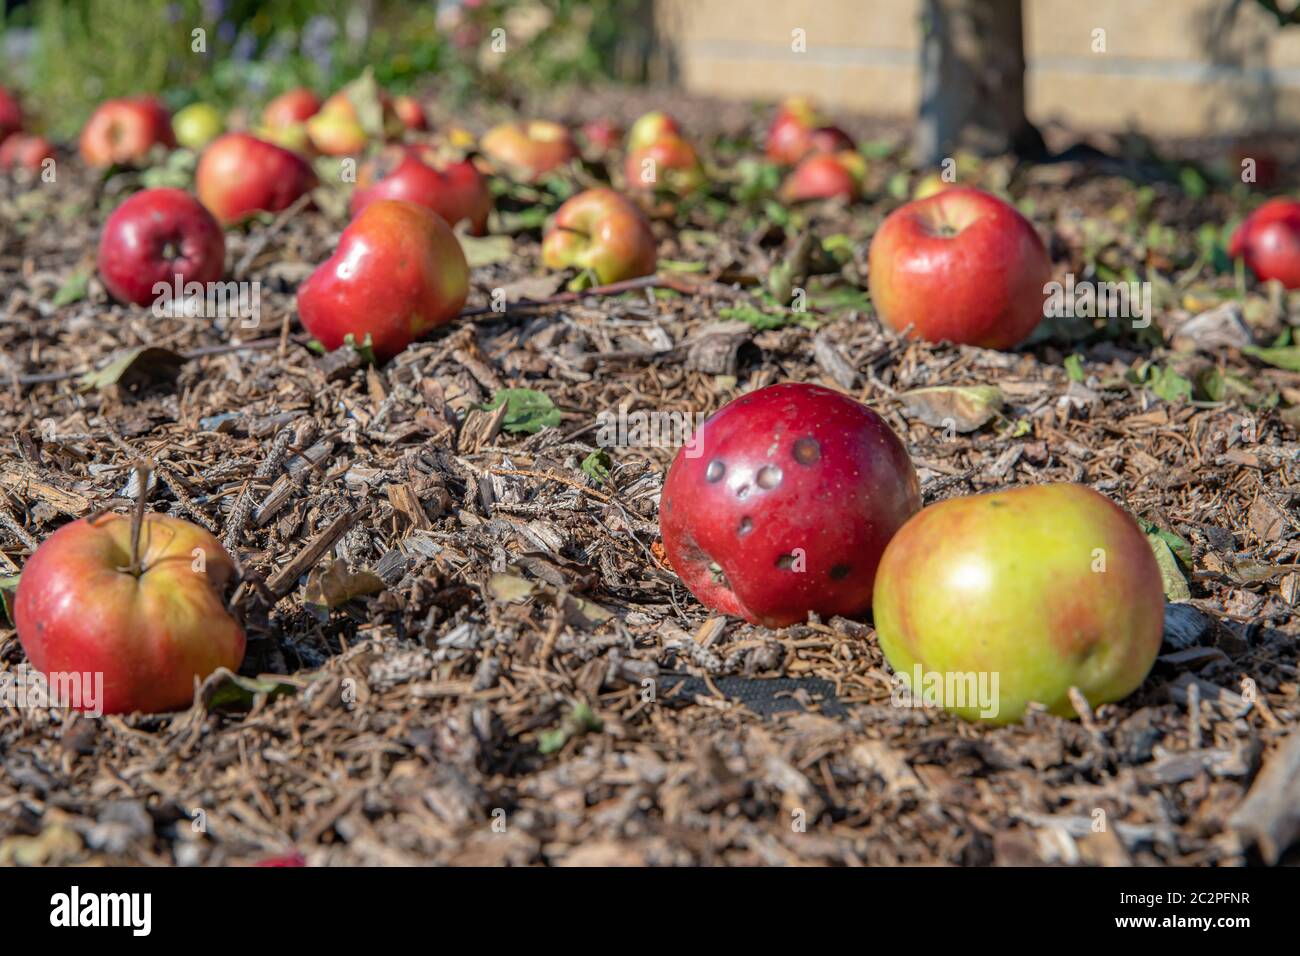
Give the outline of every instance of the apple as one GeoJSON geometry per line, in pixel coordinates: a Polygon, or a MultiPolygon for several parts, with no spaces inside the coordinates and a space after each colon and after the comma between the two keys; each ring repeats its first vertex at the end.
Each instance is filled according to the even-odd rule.
{"type": "Polygon", "coordinates": [[[358,347],[368,343],[379,362],[391,358],[428,331],[451,321],[462,310],[468,294],[469,270],[463,250],[448,224],[429,209],[409,202],[383,199],[371,203],[343,230],[336,253],[314,271],[298,290],[297,304],[302,325],[328,350],[340,348],[350,336],[358,347]]]}
{"type": "Polygon", "coordinates": [[[100,168],[118,164],[140,163],[146,159],[151,149],[157,144],[173,149],[176,144],[168,111],[157,98],[149,96],[106,100],[94,112],[83,128],[80,138],[80,150],[83,160],[90,166],[100,168]]]}
{"type": "Polygon", "coordinates": [[[1248,216],[1234,232],[1228,249],[1230,257],[1243,259],[1247,267],[1259,280],[1278,280],[1288,289],[1300,288],[1300,202],[1276,197],[1266,202],[1248,216]]]}
{"type": "Polygon", "coordinates": [[[33,173],[40,172],[45,161],[55,159],[54,146],[44,137],[18,132],[10,135],[0,142],[0,169],[23,169],[33,173]]]}
{"type": "Polygon", "coordinates": [[[1042,320],[1047,285],[1051,278],[1051,262],[1045,246],[1032,224],[1002,199],[969,187],[954,187],[925,199],[909,202],[888,215],[873,238],[869,254],[870,295],[882,322],[896,331],[934,342],[943,341],[1007,350],[1023,341],[1042,320]]]}
{"type": "Polygon", "coordinates": [[[305,122],[285,126],[271,127],[265,125],[254,128],[252,133],[256,138],[288,150],[309,159],[317,154],[313,146],[305,122]]]}
{"type": "Polygon", "coordinates": [[[327,156],[348,156],[360,153],[368,143],[369,138],[364,128],[354,115],[340,109],[323,109],[304,123],[309,142],[317,152],[327,156]]]}
{"type": "Polygon", "coordinates": [[[427,117],[423,108],[419,101],[411,96],[403,95],[395,97],[392,104],[394,112],[406,130],[413,131],[424,131],[429,129],[427,117]]]}
{"type": "Polygon", "coordinates": [[[689,143],[679,137],[669,134],[661,137],[649,145],[635,150],[628,155],[625,166],[625,174],[629,187],[635,189],[659,189],[681,197],[701,189],[707,183],[704,170],[694,149],[689,143]]]}
{"type": "Polygon", "coordinates": [[[902,443],[879,415],[847,396],[816,384],[786,383],[765,387],[732,401],[708,419],[673,461],[661,495],[660,526],[668,559],[684,583],[705,606],[770,628],[805,621],[808,614],[858,616],[870,608],[877,564],[890,538],[921,506],[918,478],[902,443]]]}
{"type": "Polygon", "coordinates": [[[610,188],[594,188],[572,197],[560,206],[542,243],[542,261],[549,268],[566,268],[572,266],[593,271],[602,285],[654,273],[657,261],[657,245],[648,221],[633,203],[610,188]]]}
{"type": "Polygon", "coordinates": [[[196,150],[201,149],[224,131],[224,122],[221,114],[212,104],[197,102],[189,105],[179,111],[172,120],[173,129],[178,143],[186,148],[196,150]]]}
{"type": "Polygon", "coordinates": [[[440,162],[435,150],[425,146],[394,146],[388,148],[372,161],[362,166],[351,202],[351,213],[355,217],[376,199],[406,200],[430,208],[453,226],[462,221],[469,222],[472,234],[484,234],[493,204],[487,181],[469,160],[447,163],[440,162]]]}
{"type": "Polygon", "coordinates": [[[585,123],[581,129],[582,138],[594,154],[601,155],[616,149],[622,136],[620,128],[609,119],[596,119],[585,123]]]}
{"type": "Polygon", "coordinates": [[[628,133],[628,151],[636,151],[649,146],[661,139],[668,136],[681,137],[681,130],[676,120],[667,114],[659,111],[652,111],[641,116],[633,124],[628,133]]]}
{"type": "Polygon", "coordinates": [[[298,87],[281,94],[270,101],[264,109],[261,120],[263,126],[269,129],[279,129],[299,125],[317,113],[321,107],[320,101],[312,91],[303,87],[298,87]]]}
{"type": "Polygon", "coordinates": [[[220,667],[237,670],[244,656],[245,634],[225,604],[225,592],[236,576],[235,563],[211,534],[196,525],[164,514],[143,515],[139,527],[137,557],[133,556],[133,519],[110,513],[71,522],[47,538],[26,563],[17,590],[13,612],[19,640],[32,666],[44,674],[102,674],[102,699],[98,702],[104,713],[161,712],[185,708],[192,702],[195,685],[220,667]]]}
{"type": "Polygon", "coordinates": [[[1046,484],[947,500],[928,506],[901,528],[885,550],[875,581],[874,618],[880,645],[895,672],[909,682],[913,692],[950,684],[955,692],[936,701],[966,719],[1008,723],[1019,720],[1032,700],[1060,716],[1074,715],[1068,689],[1076,687],[1091,706],[1121,700],[1141,684],[1154,662],[1162,642],[1164,603],[1161,574],[1147,539],[1131,517],[1099,493],[1075,484],[1046,484]],[[987,700],[959,699],[960,678],[985,681],[987,700]]]}
{"type": "Polygon", "coordinates": [[[783,101],[769,129],[765,145],[766,156],[772,161],[784,165],[794,165],[811,152],[837,153],[856,149],[854,142],[848,134],[837,126],[829,125],[808,97],[794,96],[783,101]]]}
{"type": "Polygon", "coordinates": [[[797,202],[822,199],[839,198],[852,201],[859,197],[866,168],[862,155],[853,151],[837,153],[814,153],[803,158],[782,184],[779,193],[784,202],[797,202]]]}
{"type": "Polygon", "coordinates": [[[182,285],[193,282],[206,284],[220,279],[224,271],[225,243],[221,227],[210,211],[186,191],[173,188],[153,188],[137,193],[118,206],[108,218],[99,241],[97,263],[99,272],[108,291],[119,301],[147,305],[157,300],[155,286],[160,282],[172,288],[179,274],[182,285]]]}
{"type": "Polygon", "coordinates": [[[23,126],[23,114],[17,98],[3,87],[0,87],[0,142],[4,141],[10,134],[20,131],[23,126]]]}
{"type": "Polygon", "coordinates": [[[538,181],[550,172],[565,165],[579,154],[568,129],[560,124],[548,121],[535,120],[524,123],[508,123],[497,126],[484,135],[480,143],[480,149],[488,159],[520,181],[529,183],[538,181]]]}
{"type": "Polygon", "coordinates": [[[196,171],[196,189],[199,199],[223,225],[239,221],[259,211],[278,212],[286,208],[316,185],[316,178],[307,162],[297,154],[244,133],[230,133],[222,136],[209,145],[200,158],[196,171]]]}

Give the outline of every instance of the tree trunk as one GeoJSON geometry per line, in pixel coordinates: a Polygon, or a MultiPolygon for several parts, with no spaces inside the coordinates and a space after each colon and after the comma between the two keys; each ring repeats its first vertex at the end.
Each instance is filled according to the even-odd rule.
{"type": "Polygon", "coordinates": [[[1024,107],[1024,77],[1025,67],[1021,0],[925,0],[924,41],[921,54],[922,96],[914,147],[918,163],[929,166],[937,165],[959,147],[984,155],[1012,152],[1027,158],[1041,158],[1046,152],[1041,134],[1026,118],[1024,107]]]}

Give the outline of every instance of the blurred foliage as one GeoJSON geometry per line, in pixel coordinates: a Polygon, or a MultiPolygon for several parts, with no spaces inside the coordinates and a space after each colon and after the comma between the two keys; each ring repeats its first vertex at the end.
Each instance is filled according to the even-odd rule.
{"type": "Polygon", "coordinates": [[[96,104],[109,97],[158,92],[173,110],[197,100],[254,110],[277,93],[301,84],[327,95],[371,67],[377,80],[391,92],[401,93],[433,77],[450,98],[507,96],[512,92],[614,78],[643,79],[653,43],[651,7],[647,0],[467,0],[415,4],[398,0],[174,0],[165,3],[130,0],[39,0],[12,13],[10,26],[29,26],[34,32],[31,61],[5,79],[26,89],[25,98],[56,136],[73,137],[96,104]]]}

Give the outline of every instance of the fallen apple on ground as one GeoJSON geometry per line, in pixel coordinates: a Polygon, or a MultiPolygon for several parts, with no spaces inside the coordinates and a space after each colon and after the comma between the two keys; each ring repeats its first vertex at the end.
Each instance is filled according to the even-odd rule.
{"type": "Polygon", "coordinates": [[[493,205],[487,181],[469,160],[441,163],[435,149],[423,146],[392,146],[361,168],[351,202],[351,214],[356,217],[372,202],[379,199],[405,200],[429,208],[453,226],[462,221],[469,222],[472,234],[481,235],[486,231],[487,221],[493,205]]]}
{"type": "Polygon", "coordinates": [[[764,150],[769,160],[784,165],[794,165],[811,152],[833,153],[854,150],[854,141],[844,130],[827,123],[808,97],[794,96],[783,101],[768,131],[764,150]]]}
{"type": "Polygon", "coordinates": [[[965,718],[1007,723],[1019,720],[1031,700],[1045,705],[1054,715],[1073,716],[1069,688],[1076,687],[1092,707],[1124,698],[1143,682],[1161,646],[1164,604],[1161,574],[1145,535],[1130,516],[1097,492],[1077,484],[1049,484],[946,500],[929,506],[903,526],[886,548],[875,582],[874,617],[880,645],[895,672],[914,684],[918,669],[926,686],[964,688],[965,700],[943,695],[936,701],[965,718]],[[971,701],[969,691],[981,674],[997,699],[971,701]]]}
{"type": "Polygon", "coordinates": [[[411,96],[403,95],[394,98],[392,105],[395,114],[407,131],[426,131],[429,127],[427,117],[423,108],[418,100],[411,96]]]}
{"type": "Polygon", "coordinates": [[[337,106],[331,108],[328,104],[304,123],[305,129],[312,146],[317,152],[327,156],[348,156],[360,153],[368,143],[369,137],[353,111],[337,106]]]}
{"type": "Polygon", "coordinates": [[[1243,260],[1247,268],[1260,280],[1278,280],[1287,289],[1300,288],[1300,202],[1276,197],[1266,202],[1247,217],[1235,231],[1230,241],[1229,256],[1243,260]]]}
{"type": "Polygon", "coordinates": [[[932,342],[945,341],[994,349],[1010,349],[1024,340],[1041,321],[1052,266],[1044,243],[1030,222],[1003,200],[973,188],[955,187],[898,208],[885,219],[872,241],[869,254],[869,284],[872,301],[882,322],[893,330],[932,342]]]}
{"type": "Polygon", "coordinates": [[[20,131],[23,127],[23,116],[20,104],[16,97],[4,88],[0,86],[0,144],[11,134],[20,131]]]}
{"type": "Polygon", "coordinates": [[[387,361],[429,330],[453,320],[463,307],[468,294],[469,271],[464,253],[452,230],[442,218],[423,206],[397,200],[376,200],[343,230],[336,253],[314,271],[298,290],[298,310],[303,326],[328,350],[338,349],[350,338],[358,348],[368,344],[377,360],[387,361]]]}
{"type": "Polygon", "coordinates": [[[0,168],[5,170],[22,169],[34,173],[39,172],[44,162],[55,158],[54,146],[43,137],[19,132],[6,137],[0,144],[0,168]]]}
{"type": "Polygon", "coordinates": [[[625,166],[625,175],[629,188],[644,190],[660,190],[679,196],[687,196],[703,187],[706,182],[705,172],[694,148],[686,141],[675,135],[667,134],[648,145],[635,150],[628,155],[625,166]]]}
{"type": "Polygon", "coordinates": [[[543,240],[542,259],[546,267],[590,269],[602,285],[654,273],[657,260],[657,245],[648,221],[632,202],[610,188],[595,188],[574,196],[560,206],[543,240]]]}
{"type": "Polygon", "coordinates": [[[198,102],[181,109],[173,118],[172,123],[174,134],[179,145],[194,150],[201,149],[224,131],[224,122],[220,112],[211,104],[198,102]]]}
{"type": "Polygon", "coordinates": [[[196,168],[196,191],[200,200],[223,225],[239,221],[259,211],[278,212],[286,208],[316,185],[316,178],[310,166],[297,154],[244,133],[230,133],[218,138],[203,153],[196,168]]]}
{"type": "Polygon", "coordinates": [[[303,87],[298,87],[281,94],[270,101],[263,110],[261,121],[264,127],[275,129],[299,125],[317,113],[321,107],[320,101],[312,91],[303,87]]]}
{"type": "Polygon", "coordinates": [[[794,624],[814,611],[824,617],[861,615],[871,604],[877,564],[890,538],[921,506],[918,478],[902,443],[879,415],[847,396],[815,384],[787,383],[763,388],[730,402],[706,421],[673,461],[661,496],[660,525],[667,557],[683,582],[705,606],[770,627],[794,624]]]}
{"type": "Polygon", "coordinates": [[[629,130],[627,139],[628,151],[635,151],[649,146],[666,136],[681,137],[681,130],[676,120],[667,114],[659,111],[652,111],[641,116],[633,124],[629,130]]]}
{"type": "Polygon", "coordinates": [[[616,124],[607,119],[599,119],[586,122],[581,129],[582,138],[594,154],[601,155],[617,148],[622,137],[622,132],[616,124]]]}
{"type": "Polygon", "coordinates": [[[565,165],[578,155],[576,146],[567,128],[560,124],[548,121],[535,120],[524,123],[506,123],[493,128],[481,138],[480,148],[484,155],[505,172],[524,182],[535,182],[551,172],[565,165]]]}
{"type": "Polygon", "coordinates": [[[865,159],[858,153],[854,152],[816,153],[803,158],[783,183],[779,191],[780,198],[786,202],[798,202],[822,199],[840,198],[850,201],[858,198],[866,171],[865,159]]]}
{"type": "Polygon", "coordinates": [[[138,548],[133,552],[133,519],[117,514],[104,514],[65,525],[48,538],[29,559],[20,578],[14,606],[16,630],[31,666],[44,674],[103,674],[103,713],[156,713],[188,707],[193,698],[195,685],[221,666],[236,671],[244,657],[245,633],[227,608],[224,594],[237,573],[232,559],[212,535],[196,525],[163,514],[144,515],[139,525],[138,548]]]}
{"type": "Polygon", "coordinates": [[[159,298],[155,288],[158,283],[173,287],[179,274],[182,285],[193,282],[207,283],[219,280],[224,272],[225,241],[221,227],[210,211],[186,191],[172,188],[155,188],[136,193],[115,209],[106,222],[98,245],[97,266],[106,288],[119,301],[147,305],[159,298]]]}
{"type": "Polygon", "coordinates": [[[170,149],[176,146],[169,113],[160,100],[150,96],[106,100],[94,112],[83,129],[80,138],[80,153],[87,165],[98,168],[118,164],[139,163],[146,159],[151,149],[158,144],[170,149]]]}

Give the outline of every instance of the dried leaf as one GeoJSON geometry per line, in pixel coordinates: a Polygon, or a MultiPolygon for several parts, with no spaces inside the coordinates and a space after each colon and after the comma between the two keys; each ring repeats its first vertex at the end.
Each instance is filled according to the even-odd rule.
{"type": "Polygon", "coordinates": [[[932,427],[951,428],[960,434],[977,430],[997,415],[1004,402],[1001,390],[995,386],[937,386],[909,391],[898,396],[907,412],[932,427]]]}
{"type": "Polygon", "coordinates": [[[329,611],[353,599],[382,592],[386,587],[381,578],[369,571],[350,571],[344,561],[328,561],[309,574],[303,593],[304,604],[319,618],[328,620],[329,611]]]}
{"type": "Polygon", "coordinates": [[[121,354],[105,367],[85,374],[78,380],[81,391],[97,390],[115,384],[127,385],[139,381],[157,380],[164,381],[174,380],[185,362],[184,357],[169,349],[158,347],[139,347],[121,354]]]}

